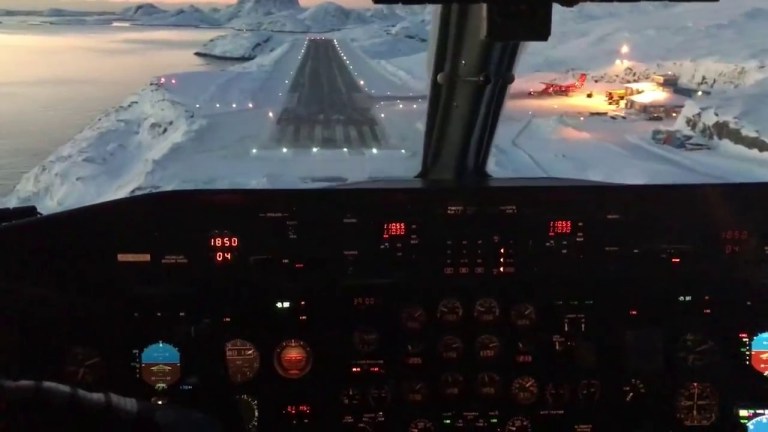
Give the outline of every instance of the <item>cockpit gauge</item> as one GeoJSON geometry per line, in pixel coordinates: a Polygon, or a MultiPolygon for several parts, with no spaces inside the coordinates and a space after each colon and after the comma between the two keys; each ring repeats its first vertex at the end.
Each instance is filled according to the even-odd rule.
{"type": "Polygon", "coordinates": [[[356,432],[373,432],[373,430],[368,424],[364,423],[359,423],[354,426],[353,431],[356,432]]]}
{"type": "Polygon", "coordinates": [[[404,362],[405,364],[414,366],[418,365],[422,365],[424,362],[424,344],[419,341],[412,340],[405,344],[404,351],[405,351],[404,362]]]}
{"type": "Polygon", "coordinates": [[[140,375],[143,380],[158,390],[163,390],[177,382],[181,376],[181,358],[180,353],[177,348],[167,343],[161,341],[148,346],[140,353],[140,375]]]}
{"type": "Polygon", "coordinates": [[[534,362],[534,348],[531,342],[527,340],[519,340],[514,344],[513,349],[514,353],[513,358],[516,363],[523,364],[528,364],[534,362]]]}
{"type": "Polygon", "coordinates": [[[597,380],[591,379],[583,380],[578,384],[577,391],[578,398],[583,402],[596,402],[600,398],[601,392],[601,383],[597,380]]]}
{"type": "Polygon", "coordinates": [[[408,432],[434,432],[435,430],[433,423],[425,419],[419,419],[411,422],[408,428],[408,432]]]}
{"type": "Polygon", "coordinates": [[[421,403],[425,402],[428,396],[429,392],[426,383],[419,381],[413,381],[405,384],[404,391],[405,398],[408,402],[415,403],[421,403]]]}
{"type": "Polygon", "coordinates": [[[252,380],[260,368],[260,353],[252,343],[241,339],[235,339],[225,343],[226,363],[230,380],[236,384],[240,384],[252,380]]]}
{"type": "Polygon", "coordinates": [[[296,339],[290,339],[281,343],[276,349],[274,353],[273,360],[274,365],[278,373],[285,378],[296,379],[303,377],[310,371],[313,363],[313,355],[309,346],[303,341],[296,339]]]}
{"type": "Polygon", "coordinates": [[[438,320],[446,324],[451,324],[460,321],[463,315],[463,308],[460,302],[456,299],[452,298],[444,299],[438,304],[437,315],[438,320]]]}
{"type": "Polygon", "coordinates": [[[530,420],[524,417],[514,417],[506,423],[504,432],[531,432],[532,428],[530,420]]]}
{"type": "Polygon", "coordinates": [[[443,396],[450,399],[458,397],[462,393],[464,385],[464,378],[460,374],[453,372],[449,372],[443,374],[440,378],[440,391],[443,396]]]}
{"type": "Polygon", "coordinates": [[[482,335],[476,340],[475,347],[478,358],[482,360],[495,360],[500,356],[501,348],[501,343],[497,336],[485,334],[487,335],[482,335]]]}
{"type": "Polygon", "coordinates": [[[750,363],[753,368],[764,376],[768,376],[768,333],[761,333],[751,339],[750,348],[750,363]]]}
{"type": "Polygon", "coordinates": [[[372,329],[367,327],[357,329],[353,334],[353,342],[355,349],[361,353],[370,353],[376,350],[379,344],[379,333],[372,329]]]}
{"type": "Polygon", "coordinates": [[[512,395],[516,403],[523,405],[529,405],[537,400],[539,393],[539,387],[537,382],[532,376],[521,376],[514,380],[511,387],[512,395]]]}
{"type": "Polygon", "coordinates": [[[454,336],[449,335],[443,337],[438,344],[438,352],[440,356],[443,360],[447,360],[451,361],[460,358],[463,352],[464,346],[462,342],[459,338],[454,336]]]}
{"type": "Polygon", "coordinates": [[[677,414],[677,418],[686,426],[707,426],[714,423],[718,416],[719,404],[719,398],[715,390],[710,384],[704,383],[689,383],[678,391],[676,400],[677,414]]]}
{"type": "Polygon", "coordinates": [[[632,379],[622,387],[623,400],[625,404],[633,405],[641,402],[645,399],[646,393],[646,389],[644,384],[640,380],[636,379],[632,379]]]}
{"type": "Polygon", "coordinates": [[[758,417],[751,420],[746,424],[746,429],[750,432],[768,432],[768,415],[765,415],[758,417]]]}
{"type": "Polygon", "coordinates": [[[358,406],[362,403],[363,399],[363,395],[359,388],[351,387],[346,389],[342,392],[341,399],[343,405],[351,407],[358,406]]]}
{"type": "Polygon", "coordinates": [[[687,333],[679,341],[677,349],[677,356],[682,365],[694,368],[704,366],[710,364],[715,360],[717,352],[717,347],[714,342],[700,334],[694,333],[687,333]]]}
{"type": "Polygon", "coordinates": [[[527,303],[520,303],[512,306],[510,315],[512,324],[519,329],[525,329],[531,327],[536,322],[537,316],[535,308],[531,305],[527,303]]]}
{"type": "Polygon", "coordinates": [[[259,409],[257,400],[251,396],[245,395],[239,395],[237,398],[238,407],[243,423],[249,432],[255,432],[258,430],[259,418],[259,409]]]}
{"type": "Polygon", "coordinates": [[[548,405],[553,408],[561,408],[566,405],[570,398],[570,389],[567,384],[559,383],[551,383],[547,385],[545,392],[545,397],[548,405]]]}
{"type": "Polygon", "coordinates": [[[404,328],[408,330],[417,331],[422,329],[426,323],[427,319],[426,311],[422,307],[414,305],[404,307],[401,313],[401,321],[404,328]]]}
{"type": "Polygon", "coordinates": [[[65,380],[68,384],[83,386],[90,386],[97,383],[104,376],[105,370],[104,362],[98,352],[91,348],[83,347],[74,347],[66,353],[64,374],[65,380]]]}
{"type": "Polygon", "coordinates": [[[379,408],[387,406],[391,400],[391,393],[388,386],[383,384],[377,384],[369,388],[367,394],[369,403],[374,407],[379,408]]]}
{"type": "Polygon", "coordinates": [[[498,374],[491,372],[483,372],[478,375],[476,383],[476,389],[479,396],[487,398],[495,398],[501,393],[501,379],[498,374]]]}
{"type": "Polygon", "coordinates": [[[493,323],[500,317],[500,310],[498,302],[494,299],[490,298],[480,298],[475,304],[473,312],[473,315],[476,320],[481,323],[493,323]]]}

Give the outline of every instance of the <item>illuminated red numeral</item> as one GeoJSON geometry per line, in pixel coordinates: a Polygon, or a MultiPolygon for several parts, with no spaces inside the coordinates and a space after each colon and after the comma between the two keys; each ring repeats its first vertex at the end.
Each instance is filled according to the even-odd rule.
{"type": "Polygon", "coordinates": [[[236,237],[232,237],[231,239],[231,243],[233,247],[237,247],[239,242],[238,238],[236,237]]]}
{"type": "Polygon", "coordinates": [[[215,240],[215,246],[220,246],[218,247],[222,246],[222,239],[218,237],[215,240]]]}
{"type": "Polygon", "coordinates": [[[216,255],[216,261],[220,262],[223,261],[224,257],[224,254],[221,252],[217,252],[216,255]]]}

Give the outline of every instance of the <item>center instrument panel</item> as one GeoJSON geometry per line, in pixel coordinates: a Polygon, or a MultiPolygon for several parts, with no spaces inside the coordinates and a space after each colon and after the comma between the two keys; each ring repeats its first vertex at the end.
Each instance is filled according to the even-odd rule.
{"type": "Polygon", "coordinates": [[[10,224],[0,227],[2,301],[18,305],[2,318],[1,344],[16,348],[0,353],[0,376],[57,381],[167,404],[177,403],[212,414],[230,430],[269,431],[427,432],[630,431],[737,431],[762,425],[768,404],[768,231],[767,188],[759,186],[573,187],[503,187],[468,189],[366,189],[173,192],[139,196],[10,224]]]}

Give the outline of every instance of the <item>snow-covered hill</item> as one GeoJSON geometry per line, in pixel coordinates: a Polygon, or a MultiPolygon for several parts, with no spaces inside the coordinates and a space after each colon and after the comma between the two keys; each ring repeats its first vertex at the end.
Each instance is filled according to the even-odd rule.
{"type": "Polygon", "coordinates": [[[167,13],[167,11],[158,7],[153,4],[149,3],[142,3],[125,8],[119,12],[119,15],[127,19],[140,19],[157,15],[167,13]]]}
{"type": "Polygon", "coordinates": [[[286,43],[286,41],[292,38],[290,35],[272,32],[268,32],[252,31],[253,32],[234,32],[219,36],[211,40],[198,50],[195,54],[199,56],[233,60],[251,60],[263,55],[274,51],[286,43]]]}
{"type": "Polygon", "coordinates": [[[365,13],[354,9],[348,9],[334,2],[325,2],[315,6],[297,16],[306,23],[315,31],[325,31],[344,28],[349,26],[369,24],[373,22],[365,13]]]}
{"type": "Polygon", "coordinates": [[[219,26],[223,23],[217,18],[210,15],[196,6],[191,5],[186,7],[172,11],[152,14],[144,17],[137,23],[141,25],[152,26],[176,26],[187,27],[210,26],[219,26]]]}

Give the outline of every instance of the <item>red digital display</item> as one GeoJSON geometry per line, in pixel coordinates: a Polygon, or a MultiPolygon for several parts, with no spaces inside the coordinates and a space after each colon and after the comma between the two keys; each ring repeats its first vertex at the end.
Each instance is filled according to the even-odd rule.
{"type": "Polygon", "coordinates": [[[222,248],[237,247],[239,243],[239,239],[234,236],[212,236],[210,245],[215,248],[222,248]]]}
{"type": "Polygon", "coordinates": [[[744,240],[748,239],[748,231],[744,230],[728,230],[721,233],[721,238],[725,240],[744,240]]]}
{"type": "Polygon", "coordinates": [[[384,224],[383,235],[384,238],[405,236],[407,234],[407,230],[406,223],[402,222],[388,222],[384,224]]]}
{"type": "Polygon", "coordinates": [[[216,252],[214,257],[217,263],[218,262],[228,262],[232,260],[232,253],[230,252],[216,252]]]}
{"type": "Polygon", "coordinates": [[[226,231],[222,232],[217,231],[210,235],[209,245],[211,249],[211,256],[216,263],[227,263],[233,261],[240,243],[239,238],[226,231]]]}
{"type": "Polygon", "coordinates": [[[573,224],[571,220],[555,220],[549,222],[549,236],[563,235],[572,234],[572,228],[573,224]]]}

